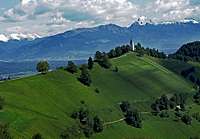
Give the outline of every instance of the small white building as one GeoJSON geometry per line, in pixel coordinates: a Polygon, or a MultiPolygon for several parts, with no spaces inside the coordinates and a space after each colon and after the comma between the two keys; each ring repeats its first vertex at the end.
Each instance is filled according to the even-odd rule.
{"type": "Polygon", "coordinates": [[[135,49],[135,44],[131,39],[130,44],[131,48],[132,46],[132,51],[136,50],[135,49]]]}

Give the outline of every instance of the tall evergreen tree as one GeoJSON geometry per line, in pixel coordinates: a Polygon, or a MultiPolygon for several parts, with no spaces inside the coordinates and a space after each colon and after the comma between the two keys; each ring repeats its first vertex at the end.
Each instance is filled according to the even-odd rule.
{"type": "Polygon", "coordinates": [[[90,69],[90,71],[93,67],[94,63],[92,58],[90,57],[89,56],[88,63],[88,69],[90,69]]]}

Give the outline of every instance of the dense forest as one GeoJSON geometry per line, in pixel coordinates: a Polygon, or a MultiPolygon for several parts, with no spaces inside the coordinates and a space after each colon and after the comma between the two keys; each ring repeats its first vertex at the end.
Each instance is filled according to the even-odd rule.
{"type": "Polygon", "coordinates": [[[169,55],[170,58],[179,59],[179,60],[188,61],[198,61],[199,63],[200,59],[200,41],[196,41],[194,42],[188,43],[183,45],[176,53],[169,55]]]}

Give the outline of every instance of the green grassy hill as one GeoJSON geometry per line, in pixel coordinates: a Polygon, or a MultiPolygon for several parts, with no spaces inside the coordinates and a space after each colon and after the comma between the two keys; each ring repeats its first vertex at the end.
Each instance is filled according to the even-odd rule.
{"type": "MultiPolygon", "coordinates": [[[[142,112],[143,119],[143,125],[142,129],[137,129],[127,125],[124,121],[112,124],[105,127],[103,132],[92,136],[95,139],[126,139],[143,138],[182,139],[187,139],[191,136],[200,134],[200,123],[194,121],[192,125],[188,126],[181,122],[176,122],[171,118],[166,119],[164,120],[158,117],[152,116],[150,106],[155,99],[163,94],[185,93],[189,93],[192,95],[194,91],[192,84],[181,77],[170,71],[147,57],[138,57],[133,53],[131,53],[112,60],[112,64],[120,69],[118,73],[114,72],[110,69],[102,69],[97,63],[91,72],[92,79],[92,83],[91,87],[87,87],[81,84],[77,79],[79,74],[73,75],[63,70],[59,70],[51,72],[45,75],[38,75],[22,79],[4,82],[0,83],[0,96],[4,97],[6,105],[0,113],[0,121],[9,123],[10,132],[14,138],[21,139],[30,139],[34,133],[41,133],[45,139],[58,139],[62,130],[76,123],[70,116],[74,110],[78,109],[83,105],[87,106],[93,115],[98,115],[106,122],[114,121],[123,118],[123,115],[119,107],[120,102],[126,100],[130,102],[142,112]],[[98,93],[94,92],[97,87],[100,92],[98,93]]],[[[200,109],[199,106],[195,106],[195,109],[200,109]]]]}

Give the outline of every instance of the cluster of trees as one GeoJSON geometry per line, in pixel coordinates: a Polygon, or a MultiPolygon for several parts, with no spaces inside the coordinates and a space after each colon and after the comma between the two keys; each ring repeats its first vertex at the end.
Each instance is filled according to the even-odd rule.
{"type": "Polygon", "coordinates": [[[175,53],[171,55],[168,56],[171,58],[172,58],[180,60],[187,62],[188,61],[198,61],[199,63],[200,59],[200,41],[195,41],[197,42],[193,42],[191,43],[185,44],[175,53]]]}
{"type": "Polygon", "coordinates": [[[124,114],[125,120],[127,124],[137,128],[142,128],[142,119],[140,114],[136,109],[132,109],[130,103],[127,101],[122,101],[120,105],[120,107],[122,111],[124,114]]]}
{"type": "Polygon", "coordinates": [[[189,125],[193,124],[192,123],[192,116],[191,116],[185,111],[185,107],[187,96],[186,94],[175,94],[170,98],[169,98],[165,95],[164,95],[157,99],[156,100],[151,106],[151,107],[153,110],[153,114],[158,115],[161,117],[169,117],[169,113],[168,113],[170,109],[174,109],[175,110],[174,115],[175,113],[175,121],[179,121],[180,120],[186,124],[189,125]]]}
{"type": "Polygon", "coordinates": [[[159,98],[155,100],[155,102],[151,105],[152,111],[153,109],[153,114],[157,115],[158,113],[160,117],[168,117],[168,113],[166,111],[170,109],[179,108],[180,108],[180,110],[184,111],[185,109],[185,107],[187,96],[186,94],[175,94],[170,98],[169,98],[165,95],[163,95],[159,98]]]}
{"type": "Polygon", "coordinates": [[[158,49],[152,48],[154,49],[148,48],[146,48],[142,47],[140,43],[137,43],[135,46],[135,52],[136,52],[140,55],[138,56],[143,56],[145,54],[153,57],[162,58],[167,58],[166,54],[163,52],[159,52],[158,49]]]}
{"type": "Polygon", "coordinates": [[[95,53],[95,62],[96,62],[102,67],[107,69],[111,67],[112,65],[109,59],[121,56],[126,53],[131,52],[129,51],[133,51],[133,46],[132,41],[131,39],[130,44],[120,46],[115,48],[111,50],[107,53],[98,51],[95,53]]]}
{"type": "Polygon", "coordinates": [[[37,68],[36,66],[37,71],[43,73],[41,74],[46,74],[48,72],[49,68],[49,63],[46,61],[41,61],[37,63],[37,68]]]}
{"type": "Polygon", "coordinates": [[[121,56],[126,53],[131,52],[129,51],[133,51],[132,41],[131,40],[130,45],[125,45],[117,47],[109,51],[107,54],[109,58],[113,58],[121,56]]]}
{"type": "Polygon", "coordinates": [[[104,52],[97,51],[95,55],[95,62],[97,62],[100,66],[104,68],[109,69],[112,65],[109,58],[108,54],[104,52]]]}
{"type": "MultiPolygon", "coordinates": [[[[91,86],[90,85],[92,82],[90,74],[88,69],[90,69],[90,71],[93,67],[93,61],[91,57],[88,59],[88,65],[85,64],[81,65],[80,69],[81,71],[80,77],[78,77],[78,80],[83,84],[87,86],[91,86]]],[[[67,66],[66,69],[67,71],[73,74],[78,72],[78,68],[77,66],[74,62],[70,61],[69,61],[67,66]]]]}
{"type": "Polygon", "coordinates": [[[71,117],[74,119],[78,120],[80,123],[80,125],[81,129],[86,137],[88,137],[92,136],[93,133],[99,133],[103,131],[103,121],[97,116],[96,116],[92,118],[91,114],[90,116],[89,114],[89,110],[86,108],[82,108],[78,111],[76,111],[72,113],[71,117]]]}

